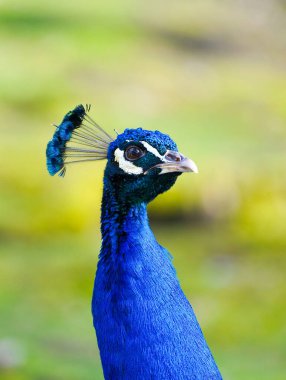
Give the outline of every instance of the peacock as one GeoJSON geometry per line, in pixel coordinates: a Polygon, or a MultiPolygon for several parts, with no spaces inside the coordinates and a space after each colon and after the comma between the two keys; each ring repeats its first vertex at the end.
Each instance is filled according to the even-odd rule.
{"type": "Polygon", "coordinates": [[[169,252],[158,243],[149,225],[146,206],[155,198],[172,187],[183,172],[198,172],[197,166],[193,161],[179,153],[176,143],[167,135],[160,132],[141,129],[128,129],[114,138],[99,126],[89,115],[90,106],[79,105],[73,110],[66,114],[47,146],[47,168],[51,175],[58,173],[63,176],[68,165],[73,163],[106,159],[107,163],[104,173],[101,212],[101,225],[102,243],[96,272],[92,302],[93,323],[96,333],[105,380],[213,380],[222,379],[221,375],[201,330],[192,307],[181,289],[169,252]]]}

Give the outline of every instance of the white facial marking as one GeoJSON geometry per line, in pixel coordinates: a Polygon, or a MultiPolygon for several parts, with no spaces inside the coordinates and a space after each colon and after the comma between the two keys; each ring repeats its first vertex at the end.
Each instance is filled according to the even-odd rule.
{"type": "Polygon", "coordinates": [[[118,148],[117,148],[114,153],[114,157],[116,162],[118,162],[119,167],[126,173],[129,174],[133,174],[138,175],[143,173],[143,168],[139,167],[138,167],[131,162],[125,159],[124,155],[124,151],[123,151],[118,148]]]}
{"type": "Polygon", "coordinates": [[[160,159],[164,162],[165,160],[164,156],[161,155],[156,148],[153,147],[148,143],[144,141],[140,141],[141,144],[145,147],[147,151],[151,153],[160,159]]]}

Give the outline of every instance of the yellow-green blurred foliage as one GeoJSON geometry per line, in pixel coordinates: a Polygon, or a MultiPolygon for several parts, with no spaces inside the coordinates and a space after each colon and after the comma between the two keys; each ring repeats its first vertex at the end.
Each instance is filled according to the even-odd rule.
{"type": "Polygon", "coordinates": [[[0,378],[9,380],[44,379],[103,379],[90,312],[90,301],[98,250],[100,245],[99,214],[104,163],[94,163],[70,167],[64,180],[48,176],[45,166],[45,147],[54,130],[51,123],[59,123],[65,113],[79,103],[93,103],[93,117],[111,133],[138,126],[169,133],[178,144],[180,151],[194,159],[199,166],[200,175],[183,175],[172,190],[160,197],[149,208],[153,227],[160,242],[170,250],[184,289],[193,305],[225,379],[285,379],[286,331],[285,325],[286,213],[286,129],[286,2],[282,0],[176,1],[65,1],[1,0],[0,5],[0,113],[1,117],[0,138],[0,378]]]}

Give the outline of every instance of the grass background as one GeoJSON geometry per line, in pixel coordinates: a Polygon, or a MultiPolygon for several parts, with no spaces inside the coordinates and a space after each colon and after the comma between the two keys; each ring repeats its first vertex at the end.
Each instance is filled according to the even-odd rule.
{"type": "Polygon", "coordinates": [[[70,167],[65,179],[48,177],[45,167],[45,147],[53,132],[51,124],[60,122],[65,113],[79,103],[92,103],[93,118],[111,133],[138,126],[169,133],[178,144],[181,151],[195,160],[201,170],[198,176],[182,175],[174,188],[154,201],[149,208],[151,222],[159,241],[172,253],[182,286],[193,306],[225,379],[285,379],[286,331],[285,325],[286,213],[286,181],[285,177],[286,143],[286,49],[286,2],[281,0],[219,1],[154,0],[150,3],[135,1],[54,1],[45,2],[10,0],[0,2],[0,109],[2,120],[0,130],[0,378],[6,380],[47,379],[103,379],[90,311],[90,302],[98,251],[100,246],[99,217],[104,162],[70,167]]]}

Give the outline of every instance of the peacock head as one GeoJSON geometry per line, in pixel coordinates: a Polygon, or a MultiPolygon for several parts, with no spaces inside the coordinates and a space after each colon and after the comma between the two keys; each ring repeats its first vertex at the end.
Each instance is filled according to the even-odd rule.
{"type": "Polygon", "coordinates": [[[177,145],[169,136],[158,131],[151,131],[138,128],[136,129],[127,129],[114,140],[109,146],[107,156],[108,160],[105,172],[105,177],[108,183],[119,189],[119,196],[132,203],[141,202],[148,202],[155,198],[157,195],[166,191],[174,184],[178,176],[183,172],[198,172],[195,163],[178,152],[177,145]]]}
{"type": "Polygon", "coordinates": [[[176,144],[169,136],[158,131],[151,131],[140,128],[134,129],[127,129],[114,139],[100,127],[88,115],[89,107],[85,108],[81,105],[66,114],[61,124],[57,128],[52,139],[47,145],[47,165],[49,173],[53,175],[58,172],[61,177],[65,174],[66,166],[71,163],[107,159],[104,180],[106,190],[113,193],[121,202],[130,204],[141,203],[148,203],[159,194],[168,190],[175,182],[178,176],[184,172],[198,172],[197,166],[193,161],[179,153],[176,144]]]}

